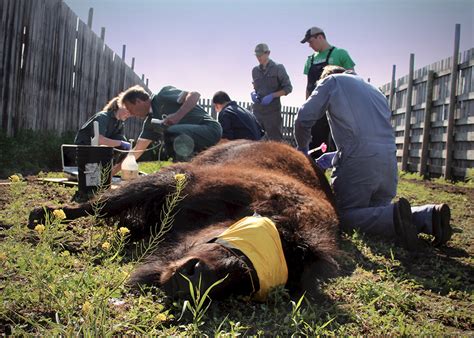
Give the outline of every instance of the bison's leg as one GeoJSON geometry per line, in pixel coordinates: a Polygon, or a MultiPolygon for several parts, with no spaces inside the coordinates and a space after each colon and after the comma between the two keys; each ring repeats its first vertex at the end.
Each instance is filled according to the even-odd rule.
{"type": "Polygon", "coordinates": [[[140,178],[118,189],[113,190],[109,190],[89,201],[75,206],[66,205],[60,208],[48,206],[35,208],[30,214],[29,219],[29,227],[33,229],[36,224],[45,222],[46,216],[46,212],[50,214],[56,209],[62,209],[66,216],[66,220],[71,220],[88,215],[94,214],[98,217],[103,218],[107,218],[115,216],[140,207],[148,201],[152,200],[158,202],[163,201],[166,195],[175,190],[175,172],[170,170],[151,175],[140,178]]]}

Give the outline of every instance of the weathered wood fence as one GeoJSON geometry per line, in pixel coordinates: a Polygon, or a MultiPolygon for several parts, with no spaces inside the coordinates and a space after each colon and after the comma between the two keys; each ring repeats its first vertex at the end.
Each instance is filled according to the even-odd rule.
{"type": "MultiPolygon", "coordinates": [[[[87,25],[61,0],[0,0],[0,126],[9,136],[13,136],[21,129],[44,130],[54,130],[60,133],[77,129],[92,115],[99,110],[112,98],[127,87],[137,84],[146,87],[144,81],[119,57],[87,25]]],[[[137,135],[142,123],[130,118],[127,122],[127,135],[137,135]]]]}
{"type": "Polygon", "coordinates": [[[384,85],[381,89],[388,98],[392,111],[392,123],[396,132],[397,153],[398,161],[402,170],[417,172],[425,176],[438,176],[443,175],[447,178],[464,178],[469,168],[474,168],[474,48],[457,55],[458,62],[453,65],[454,56],[440,61],[414,71],[414,55],[410,55],[410,70],[409,74],[395,81],[395,65],[391,83],[384,85]],[[455,74],[453,83],[453,69],[455,74]]]}

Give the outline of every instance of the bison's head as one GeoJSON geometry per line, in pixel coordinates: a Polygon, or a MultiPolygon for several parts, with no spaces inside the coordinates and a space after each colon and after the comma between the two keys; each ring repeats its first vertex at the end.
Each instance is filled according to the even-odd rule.
{"type": "Polygon", "coordinates": [[[209,296],[213,299],[223,298],[233,294],[249,295],[259,288],[257,275],[249,259],[237,249],[229,249],[211,240],[205,243],[195,244],[181,252],[173,252],[172,256],[178,255],[182,258],[169,260],[170,257],[161,257],[142,266],[132,275],[131,284],[143,284],[160,286],[169,297],[187,298],[190,292],[189,280],[195,288],[200,285],[201,295],[216,282],[222,280],[211,289],[209,296]]]}
{"type": "Polygon", "coordinates": [[[206,290],[219,280],[222,280],[212,288],[209,294],[211,298],[222,298],[232,294],[245,294],[250,295],[254,290],[258,289],[258,279],[251,263],[246,256],[236,249],[229,249],[219,244],[213,242],[209,242],[195,246],[188,252],[186,256],[179,260],[171,263],[161,277],[160,283],[168,295],[183,297],[189,295],[189,283],[187,279],[191,281],[194,286],[201,285],[201,293],[206,290]]]}
{"type": "MultiPolygon", "coordinates": [[[[255,299],[264,300],[272,287],[286,284],[288,276],[288,270],[278,231],[274,223],[268,218],[256,215],[249,217],[245,217],[222,230],[209,240],[197,243],[187,248],[174,250],[173,255],[176,259],[152,263],[156,268],[143,266],[134,277],[136,283],[152,282],[161,286],[168,295],[175,296],[186,296],[190,291],[190,281],[194,287],[199,286],[202,293],[211,288],[209,295],[213,298],[219,298],[234,294],[255,294],[255,299]]],[[[199,235],[193,238],[203,238],[199,235]]]]}

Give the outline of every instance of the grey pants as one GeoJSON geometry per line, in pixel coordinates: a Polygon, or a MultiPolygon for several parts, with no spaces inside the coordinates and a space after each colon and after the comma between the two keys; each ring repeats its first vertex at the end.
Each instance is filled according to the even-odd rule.
{"type": "MultiPolygon", "coordinates": [[[[358,229],[365,233],[392,239],[395,235],[393,220],[393,206],[391,202],[396,195],[398,176],[396,158],[394,153],[388,150],[384,153],[373,153],[368,156],[349,156],[336,165],[332,175],[332,181],[336,197],[336,202],[341,214],[341,224],[344,231],[350,231],[358,229]]],[[[413,222],[417,228],[418,232],[432,234],[432,212],[435,205],[427,205],[418,207],[412,207],[413,222]]]]}
{"type": "Polygon", "coordinates": [[[254,114],[258,121],[264,129],[266,134],[266,138],[270,140],[279,141],[283,141],[282,124],[282,120],[281,111],[279,110],[277,111],[267,112],[263,113],[254,111],[254,114]]]}

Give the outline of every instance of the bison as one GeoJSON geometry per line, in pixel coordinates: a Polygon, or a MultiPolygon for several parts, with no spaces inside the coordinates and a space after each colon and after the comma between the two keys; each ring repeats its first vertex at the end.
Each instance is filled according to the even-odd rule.
{"type": "MultiPolygon", "coordinates": [[[[190,290],[184,275],[195,284],[200,279],[202,288],[206,289],[215,282],[224,278],[222,282],[211,289],[211,298],[222,298],[232,294],[255,295],[257,299],[264,299],[269,288],[284,283],[290,291],[314,290],[317,279],[337,271],[336,257],[338,253],[338,219],[331,189],[322,171],[306,156],[287,145],[275,142],[258,142],[239,140],[219,144],[203,152],[187,163],[177,163],[150,175],[141,177],[124,185],[118,189],[106,191],[101,197],[104,202],[100,217],[109,218],[118,218],[135,233],[149,234],[147,227],[160,222],[160,214],[167,195],[175,190],[177,174],[184,174],[187,182],[183,191],[185,198],[179,202],[171,230],[166,233],[163,242],[147,260],[134,271],[129,281],[130,285],[155,285],[163,289],[166,294],[173,297],[186,295],[190,290]],[[245,232],[256,223],[264,226],[255,226],[255,231],[240,239],[240,246],[227,243],[223,231],[240,227],[245,232]]],[[[92,212],[92,201],[78,205],[62,207],[69,221],[92,212]]],[[[54,208],[41,206],[30,213],[30,225],[42,220],[54,208]]]]}

